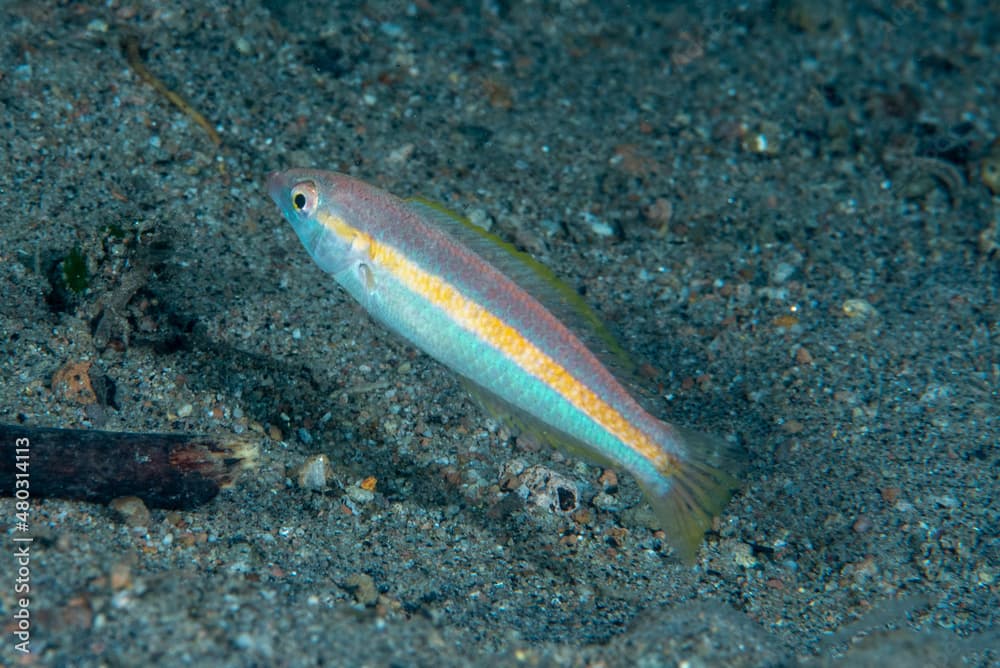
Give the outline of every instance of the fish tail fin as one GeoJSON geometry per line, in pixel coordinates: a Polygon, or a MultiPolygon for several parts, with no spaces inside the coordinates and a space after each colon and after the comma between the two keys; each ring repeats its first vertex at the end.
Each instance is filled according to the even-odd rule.
{"type": "Polygon", "coordinates": [[[671,470],[657,481],[639,481],[641,487],[677,555],[687,564],[695,563],[698,549],[715,516],[719,515],[740,485],[738,478],[745,467],[747,459],[745,450],[718,437],[667,424],[670,451],[684,453],[678,458],[672,458],[671,470]]]}

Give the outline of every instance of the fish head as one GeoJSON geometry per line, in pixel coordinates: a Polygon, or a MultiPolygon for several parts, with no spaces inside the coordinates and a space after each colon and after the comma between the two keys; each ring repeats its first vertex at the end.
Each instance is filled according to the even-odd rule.
{"type": "Polygon", "coordinates": [[[356,218],[350,210],[352,186],[355,180],[337,173],[311,169],[292,169],[269,174],[267,180],[268,192],[285,218],[292,226],[303,245],[320,268],[336,276],[348,268],[357,265],[368,253],[371,240],[367,233],[347,221],[356,218]]]}

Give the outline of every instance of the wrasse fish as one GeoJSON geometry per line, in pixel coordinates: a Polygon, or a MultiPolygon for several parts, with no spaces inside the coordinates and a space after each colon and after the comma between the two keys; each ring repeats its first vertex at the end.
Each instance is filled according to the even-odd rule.
{"type": "Polygon", "coordinates": [[[738,487],[736,476],[743,463],[742,450],[719,439],[662,422],[645,410],[603,360],[601,348],[616,350],[596,316],[575,293],[534,260],[462,218],[422,199],[404,200],[347,175],[321,170],[295,169],[269,174],[268,191],[317,265],[333,278],[379,322],[460,375],[496,411],[510,413],[533,434],[592,460],[629,471],[639,483],[679,557],[693,562],[704,533],[738,487]]]}

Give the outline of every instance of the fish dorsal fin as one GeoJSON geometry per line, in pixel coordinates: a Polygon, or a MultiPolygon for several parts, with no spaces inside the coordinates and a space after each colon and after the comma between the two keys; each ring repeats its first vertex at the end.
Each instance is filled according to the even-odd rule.
{"type": "Polygon", "coordinates": [[[546,266],[512,244],[476,225],[464,217],[433,201],[420,197],[405,200],[411,209],[493,265],[539,302],[574,333],[601,361],[613,373],[627,385],[634,385],[635,365],[596,313],[573,288],[561,280],[546,266]]]}

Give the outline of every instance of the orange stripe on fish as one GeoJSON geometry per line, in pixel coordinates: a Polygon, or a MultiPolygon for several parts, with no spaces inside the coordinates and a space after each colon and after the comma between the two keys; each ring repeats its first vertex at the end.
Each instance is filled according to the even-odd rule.
{"type": "Polygon", "coordinates": [[[551,387],[567,400],[639,454],[659,467],[669,467],[669,456],[645,434],[630,424],[623,416],[575,378],[564,368],[536,347],[516,329],[489,312],[480,305],[466,298],[452,285],[421,269],[392,247],[372,241],[370,237],[344,223],[342,219],[320,214],[316,217],[324,226],[344,238],[364,238],[371,258],[393,274],[404,284],[450,314],[460,324],[500,351],[526,371],[551,387]]]}

